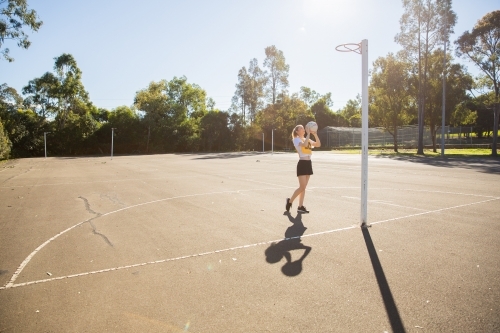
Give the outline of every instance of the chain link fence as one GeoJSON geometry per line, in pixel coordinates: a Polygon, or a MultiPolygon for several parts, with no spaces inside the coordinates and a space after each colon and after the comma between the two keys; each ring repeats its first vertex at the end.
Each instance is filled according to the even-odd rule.
{"type": "MultiPolygon", "coordinates": [[[[361,147],[361,128],[343,127],[330,127],[324,128],[318,132],[323,147],[328,148],[340,148],[361,147]]],[[[445,126],[445,145],[468,145],[483,144],[483,141],[472,137],[473,127],[453,127],[445,126]]],[[[412,149],[417,147],[418,143],[418,125],[404,126],[398,128],[397,135],[398,148],[405,148],[412,149]]],[[[390,148],[394,146],[394,141],[393,136],[382,128],[369,128],[368,141],[369,147],[388,147],[390,148]]],[[[430,130],[427,125],[424,129],[424,146],[432,146],[432,139],[430,130]]],[[[436,145],[440,146],[441,140],[441,127],[438,127],[436,137],[436,145]]]]}

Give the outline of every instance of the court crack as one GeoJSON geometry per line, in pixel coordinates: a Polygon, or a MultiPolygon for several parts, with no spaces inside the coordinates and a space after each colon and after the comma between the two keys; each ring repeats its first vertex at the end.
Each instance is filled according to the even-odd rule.
{"type": "Polygon", "coordinates": [[[85,223],[89,223],[92,229],[93,234],[100,236],[106,243],[112,247],[114,247],[114,246],[108,238],[103,234],[98,231],[96,227],[93,223],[92,221],[97,218],[101,216],[103,214],[93,211],[90,207],[90,205],[88,201],[85,197],[79,196],[78,198],[82,199],[84,202],[86,210],[90,213],[96,215],[95,217],[91,218],[84,222],[85,223]]]}

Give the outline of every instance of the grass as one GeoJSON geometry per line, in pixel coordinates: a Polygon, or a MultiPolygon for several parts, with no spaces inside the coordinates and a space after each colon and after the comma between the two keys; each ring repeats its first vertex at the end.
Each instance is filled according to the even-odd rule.
{"type": "MultiPolygon", "coordinates": [[[[491,149],[479,148],[466,148],[462,149],[445,149],[445,157],[491,157],[491,149]]],[[[395,152],[391,149],[370,149],[368,152],[369,155],[382,156],[401,156],[418,157],[422,157],[421,155],[417,155],[417,149],[399,149],[399,152],[395,152]]],[[[431,149],[424,149],[424,157],[441,157],[441,152],[440,148],[435,152],[431,149]]],[[[348,150],[332,150],[332,152],[344,154],[361,154],[361,149],[350,149],[348,150]]]]}

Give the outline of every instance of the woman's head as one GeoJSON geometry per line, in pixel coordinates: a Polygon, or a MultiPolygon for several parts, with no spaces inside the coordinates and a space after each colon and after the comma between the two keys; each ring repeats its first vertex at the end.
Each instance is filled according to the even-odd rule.
{"type": "Polygon", "coordinates": [[[292,134],[292,139],[299,136],[303,135],[305,131],[303,126],[299,124],[293,129],[292,134]]]}

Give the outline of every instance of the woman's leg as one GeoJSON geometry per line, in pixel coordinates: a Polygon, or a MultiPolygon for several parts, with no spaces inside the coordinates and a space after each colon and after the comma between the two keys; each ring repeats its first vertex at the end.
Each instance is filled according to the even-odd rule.
{"type": "Polygon", "coordinates": [[[303,206],[303,200],[306,187],[310,176],[308,175],[300,175],[302,176],[298,176],[299,184],[299,188],[297,188],[290,199],[290,203],[293,202],[296,197],[300,195],[299,200],[299,206],[303,206]]]}
{"type": "Polygon", "coordinates": [[[305,177],[305,182],[303,191],[300,193],[299,198],[299,207],[303,206],[303,204],[306,190],[305,192],[305,190],[307,186],[310,176],[311,175],[301,176],[304,177],[305,177]]]}

